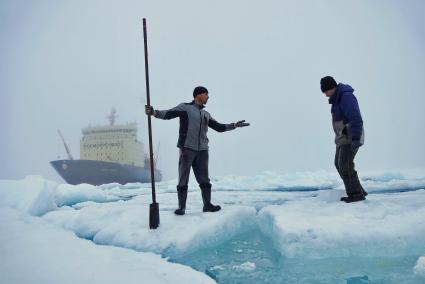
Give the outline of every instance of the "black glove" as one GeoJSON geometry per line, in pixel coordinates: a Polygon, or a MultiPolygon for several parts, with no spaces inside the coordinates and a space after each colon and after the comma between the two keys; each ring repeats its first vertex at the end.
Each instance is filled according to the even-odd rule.
{"type": "Polygon", "coordinates": [[[361,145],[362,147],[362,143],[358,140],[353,140],[351,145],[352,145],[353,150],[357,150],[361,145]]]}
{"type": "Polygon", "coordinates": [[[148,115],[153,115],[153,116],[155,115],[155,111],[153,107],[151,106],[145,105],[145,113],[148,115]]]}
{"type": "Polygon", "coordinates": [[[242,120],[235,123],[235,125],[236,129],[238,127],[245,127],[250,125],[249,123],[245,123],[245,120],[242,120]]]}

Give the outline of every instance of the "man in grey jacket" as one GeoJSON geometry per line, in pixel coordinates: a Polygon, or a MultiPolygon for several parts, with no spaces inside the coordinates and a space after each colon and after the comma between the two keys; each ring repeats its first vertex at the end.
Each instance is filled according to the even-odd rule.
{"type": "Polygon", "coordinates": [[[166,110],[156,110],[151,106],[145,106],[145,111],[147,115],[152,115],[157,118],[167,120],[179,117],[180,121],[179,136],[177,146],[180,150],[179,165],[179,179],[177,189],[179,207],[175,212],[176,215],[184,215],[186,206],[190,168],[192,167],[194,173],[201,190],[203,202],[203,212],[214,212],[219,211],[222,207],[211,204],[211,185],[208,170],[208,143],[207,132],[209,127],[219,132],[229,131],[239,127],[249,126],[244,120],[229,124],[222,124],[213,119],[209,113],[204,108],[209,98],[208,91],[205,87],[199,86],[194,89],[193,94],[194,100],[190,103],[182,103],[172,109],[166,110]]]}

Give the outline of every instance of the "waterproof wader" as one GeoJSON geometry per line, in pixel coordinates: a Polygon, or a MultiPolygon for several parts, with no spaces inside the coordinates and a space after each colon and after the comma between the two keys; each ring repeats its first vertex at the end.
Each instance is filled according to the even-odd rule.
{"type": "Polygon", "coordinates": [[[203,202],[203,212],[214,212],[220,210],[222,207],[211,204],[211,185],[208,172],[208,163],[209,155],[208,150],[197,151],[186,148],[180,148],[179,165],[179,180],[177,188],[179,207],[174,213],[178,215],[184,215],[185,213],[188,187],[187,185],[189,180],[190,170],[192,168],[196,179],[201,189],[203,202]]]}
{"type": "Polygon", "coordinates": [[[364,198],[367,194],[360,183],[356,170],[355,171],[354,159],[358,149],[354,150],[350,144],[344,144],[336,147],[335,160],[335,164],[336,168],[344,183],[347,195],[349,199],[353,201],[364,200],[364,198]]]}

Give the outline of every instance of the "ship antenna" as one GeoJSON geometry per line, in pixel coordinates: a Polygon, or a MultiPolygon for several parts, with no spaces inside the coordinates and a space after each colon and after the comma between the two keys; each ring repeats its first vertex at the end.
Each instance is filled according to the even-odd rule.
{"type": "Polygon", "coordinates": [[[59,136],[60,136],[62,141],[64,145],[69,159],[72,160],[73,160],[73,156],[72,156],[68,146],[60,130],[58,128],[57,132],[58,130],[59,136]]]}
{"type": "Polygon", "coordinates": [[[157,163],[159,155],[159,152],[160,142],[158,142],[155,152],[154,157],[153,161],[154,159],[154,166],[157,167],[157,163]]]}
{"type": "Polygon", "coordinates": [[[116,109],[113,107],[111,110],[111,112],[109,116],[108,115],[109,122],[110,120],[110,125],[114,125],[115,124],[115,120],[117,116],[116,113],[116,109]]]}

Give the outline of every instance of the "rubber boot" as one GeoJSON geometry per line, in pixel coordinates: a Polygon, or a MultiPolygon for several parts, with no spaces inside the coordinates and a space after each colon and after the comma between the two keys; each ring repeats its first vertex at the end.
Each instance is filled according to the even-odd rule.
{"type": "Polygon", "coordinates": [[[213,205],[211,202],[211,184],[202,184],[201,186],[200,184],[202,194],[203,204],[204,204],[203,208],[203,212],[216,212],[222,209],[221,208],[219,205],[213,205]]]}
{"type": "Polygon", "coordinates": [[[360,201],[365,200],[365,196],[367,195],[367,192],[365,192],[358,178],[357,173],[355,170],[352,176],[346,175],[341,175],[346,190],[347,196],[348,197],[343,197],[339,200],[348,203],[360,201]]]}
{"type": "Polygon", "coordinates": [[[354,186],[357,186],[355,187],[360,188],[360,190],[363,194],[366,197],[368,194],[364,189],[362,185],[361,184],[356,171],[355,170],[354,177],[354,186]]]}
{"type": "Polygon", "coordinates": [[[188,188],[187,186],[178,186],[177,189],[178,201],[178,205],[179,207],[180,208],[176,209],[174,213],[177,215],[183,215],[185,214],[186,202],[187,198],[188,188]]]}
{"type": "Polygon", "coordinates": [[[342,201],[348,203],[356,202],[365,200],[366,199],[364,195],[362,194],[356,194],[358,195],[354,195],[346,197],[342,197],[341,200],[342,201]]]}

